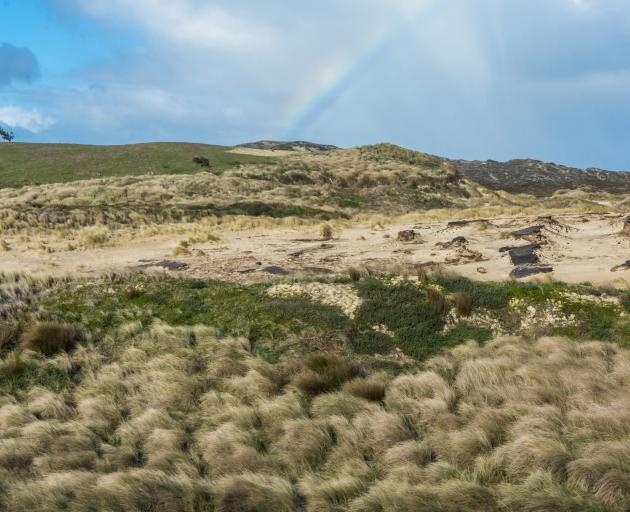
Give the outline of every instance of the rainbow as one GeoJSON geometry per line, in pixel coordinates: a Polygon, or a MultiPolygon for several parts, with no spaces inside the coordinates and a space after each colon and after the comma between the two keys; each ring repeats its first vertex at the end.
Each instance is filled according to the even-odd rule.
{"type": "Polygon", "coordinates": [[[293,113],[289,115],[289,120],[286,124],[285,140],[292,140],[301,136],[321,118],[351,87],[356,81],[391,45],[399,30],[392,30],[379,37],[356,57],[348,62],[335,66],[333,70],[324,71],[320,73],[319,87],[309,94],[303,92],[296,102],[298,106],[291,109],[293,113]]]}
{"type": "Polygon", "coordinates": [[[285,124],[286,128],[284,140],[292,140],[304,136],[339,99],[349,91],[358,78],[388,50],[407,26],[414,29],[416,20],[420,18],[421,13],[436,9],[439,3],[431,1],[419,2],[409,5],[404,16],[388,30],[375,37],[374,41],[353,58],[336,65],[326,64],[330,67],[320,70],[319,79],[315,81],[315,87],[309,90],[301,92],[293,102],[293,107],[289,107],[288,120],[285,124]]]}

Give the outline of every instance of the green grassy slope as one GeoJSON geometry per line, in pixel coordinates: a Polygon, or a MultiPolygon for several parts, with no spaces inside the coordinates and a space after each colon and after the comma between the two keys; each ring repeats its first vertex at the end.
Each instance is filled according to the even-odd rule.
{"type": "Polygon", "coordinates": [[[198,156],[208,158],[213,169],[219,170],[244,164],[271,160],[270,158],[230,153],[228,147],[188,143],[150,143],[114,146],[63,144],[6,143],[0,145],[0,187],[14,187],[32,184],[42,184],[105,177],[150,174],[185,174],[197,172],[204,169],[191,160],[198,156]]]}

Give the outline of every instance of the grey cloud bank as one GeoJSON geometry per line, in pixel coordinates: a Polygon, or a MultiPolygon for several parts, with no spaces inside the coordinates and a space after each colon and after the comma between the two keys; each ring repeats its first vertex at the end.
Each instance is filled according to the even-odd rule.
{"type": "Polygon", "coordinates": [[[2,43],[0,46],[0,85],[8,85],[15,81],[30,82],[40,77],[39,65],[35,55],[27,48],[22,48],[16,47],[8,43],[2,43]]]}

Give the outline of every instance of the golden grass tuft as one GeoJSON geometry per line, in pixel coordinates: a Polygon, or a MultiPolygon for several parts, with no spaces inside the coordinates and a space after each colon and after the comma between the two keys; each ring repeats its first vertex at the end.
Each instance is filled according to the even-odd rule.
{"type": "Polygon", "coordinates": [[[313,396],[336,389],[349,379],[359,375],[360,369],[354,364],[345,359],[326,354],[316,354],[308,358],[305,362],[305,367],[293,380],[294,385],[307,396],[313,396]]]}
{"type": "Polygon", "coordinates": [[[320,228],[320,235],[323,240],[331,240],[333,237],[333,230],[330,224],[323,224],[320,228]]]}
{"type": "Polygon", "coordinates": [[[451,306],[446,296],[438,289],[432,286],[426,288],[427,299],[437,314],[442,316],[446,316],[450,310],[451,306]]]}
{"type": "Polygon", "coordinates": [[[247,472],[242,474],[226,477],[218,481],[216,485],[217,501],[216,512],[242,512],[265,511],[292,512],[296,511],[295,500],[295,494],[291,484],[288,480],[280,477],[247,472]]]}
{"type": "Polygon", "coordinates": [[[356,397],[365,399],[371,401],[379,402],[384,399],[386,391],[386,386],[384,382],[381,382],[375,379],[358,378],[348,382],[343,386],[343,390],[356,397]]]}
{"type": "Polygon", "coordinates": [[[471,315],[473,310],[473,306],[472,299],[468,293],[459,291],[453,294],[451,298],[455,308],[456,313],[458,317],[467,317],[471,315]]]}

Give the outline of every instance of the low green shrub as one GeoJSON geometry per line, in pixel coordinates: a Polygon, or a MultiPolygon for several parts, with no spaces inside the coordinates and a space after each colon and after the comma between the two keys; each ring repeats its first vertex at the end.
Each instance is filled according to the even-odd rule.
{"type": "MultiPolygon", "coordinates": [[[[439,351],[444,341],[440,334],[444,326],[444,321],[442,317],[429,302],[425,292],[412,284],[406,283],[395,285],[388,285],[374,278],[370,278],[356,283],[359,294],[364,300],[355,315],[355,321],[359,329],[367,329],[376,325],[383,325],[394,332],[393,342],[406,354],[418,358],[424,358],[439,351]]],[[[376,335],[371,335],[377,339],[376,335]]]]}

